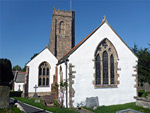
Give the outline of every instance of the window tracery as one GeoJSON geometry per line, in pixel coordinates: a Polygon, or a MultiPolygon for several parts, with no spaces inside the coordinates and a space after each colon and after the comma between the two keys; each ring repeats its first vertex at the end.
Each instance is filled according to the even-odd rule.
{"type": "Polygon", "coordinates": [[[39,80],[38,85],[42,87],[46,87],[49,86],[49,80],[50,74],[49,69],[50,71],[50,65],[46,62],[44,62],[40,64],[39,69],[39,80]]]}
{"type": "Polygon", "coordinates": [[[98,46],[96,49],[95,54],[95,86],[98,87],[116,87],[118,83],[117,80],[118,77],[117,72],[117,62],[118,56],[115,48],[111,42],[107,39],[104,39],[98,46]]]}

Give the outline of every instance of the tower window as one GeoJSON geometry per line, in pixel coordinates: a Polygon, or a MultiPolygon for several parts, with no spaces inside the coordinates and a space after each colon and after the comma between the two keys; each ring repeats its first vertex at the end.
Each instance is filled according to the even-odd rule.
{"type": "Polygon", "coordinates": [[[61,35],[65,35],[65,25],[63,21],[60,22],[59,32],[61,35]]]}

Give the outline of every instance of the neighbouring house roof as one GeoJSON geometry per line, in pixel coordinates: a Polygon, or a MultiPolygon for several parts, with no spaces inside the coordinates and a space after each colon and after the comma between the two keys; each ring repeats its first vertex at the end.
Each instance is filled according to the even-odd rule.
{"type": "Polygon", "coordinates": [[[68,61],[68,57],[82,45],[89,37],[93,34],[105,23],[107,23],[107,24],[112,30],[120,39],[127,47],[130,51],[131,50],[132,53],[138,58],[128,46],[123,40],[116,32],[110,25],[107,21],[108,20],[106,20],[102,21],[102,24],[101,24],[93,31],[88,35],[81,41],[75,46],[70,50],[58,61],[57,65],[58,65],[66,61],[67,59],[68,61]]]}
{"type": "Polygon", "coordinates": [[[23,72],[13,71],[14,77],[14,82],[19,83],[24,83],[26,72],[23,72]]]}

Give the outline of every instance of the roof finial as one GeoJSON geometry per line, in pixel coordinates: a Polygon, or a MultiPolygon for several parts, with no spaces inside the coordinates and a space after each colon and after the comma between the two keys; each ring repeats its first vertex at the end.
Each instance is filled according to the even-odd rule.
{"type": "Polygon", "coordinates": [[[103,18],[104,17],[102,21],[102,23],[106,21],[106,16],[104,14],[103,18]]]}
{"type": "Polygon", "coordinates": [[[54,5],[53,10],[56,10],[55,6],[54,5]]]}
{"type": "Polygon", "coordinates": [[[46,43],[45,49],[46,48],[48,48],[46,43]]]}

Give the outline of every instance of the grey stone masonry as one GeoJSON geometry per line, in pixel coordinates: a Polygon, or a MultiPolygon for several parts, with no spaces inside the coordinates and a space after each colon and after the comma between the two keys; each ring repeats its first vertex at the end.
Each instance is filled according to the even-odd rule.
{"type": "Polygon", "coordinates": [[[60,9],[56,10],[54,7],[53,12],[52,18],[51,31],[49,43],[49,48],[53,55],[58,59],[62,58],[70,49],[74,47],[75,43],[75,12],[71,10],[71,11],[67,12],[69,11],[59,10],[60,9]]]}
{"type": "Polygon", "coordinates": [[[4,108],[8,106],[9,104],[9,100],[10,96],[9,98],[10,88],[7,86],[0,86],[0,108],[4,108]]]}
{"type": "Polygon", "coordinates": [[[69,107],[73,107],[73,102],[75,102],[71,99],[74,97],[75,92],[72,86],[74,84],[74,80],[72,80],[76,77],[72,74],[77,73],[71,69],[75,67],[75,66],[70,63],[69,66],[69,107]]]}
{"type": "Polygon", "coordinates": [[[135,97],[136,101],[136,105],[139,106],[146,108],[150,108],[150,97],[148,96],[146,97],[135,97]]]}
{"type": "Polygon", "coordinates": [[[127,109],[119,111],[115,112],[117,113],[142,113],[144,112],[140,112],[135,110],[130,109],[127,109]]]}

